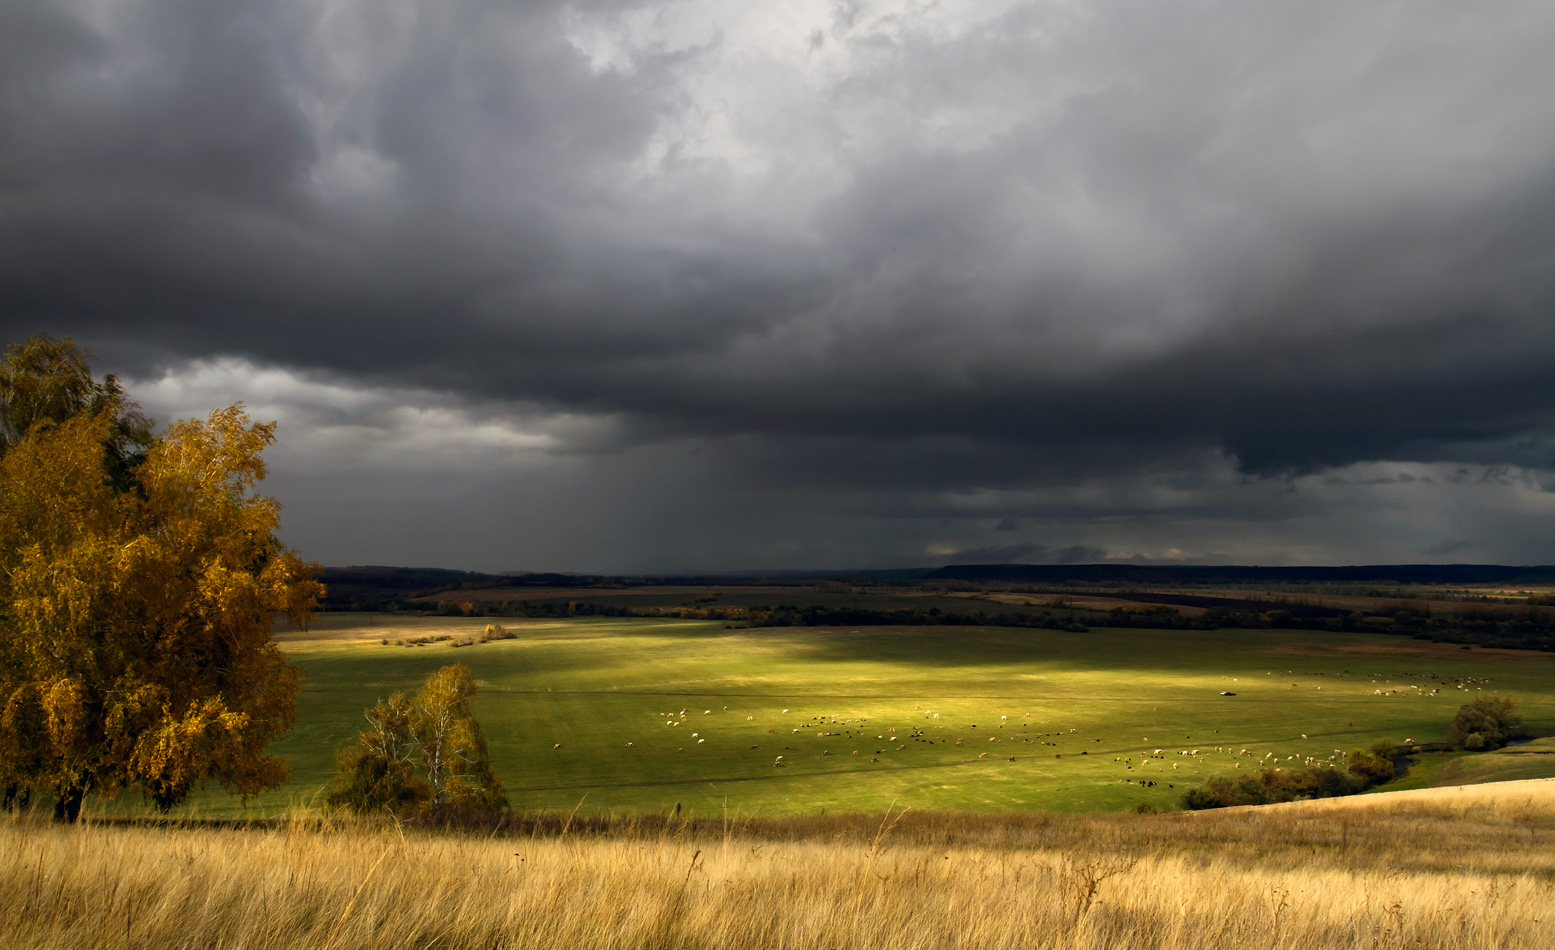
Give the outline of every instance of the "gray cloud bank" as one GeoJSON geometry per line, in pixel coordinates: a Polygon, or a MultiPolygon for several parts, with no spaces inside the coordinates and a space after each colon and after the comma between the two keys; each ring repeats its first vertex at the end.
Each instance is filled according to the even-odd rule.
{"type": "Polygon", "coordinates": [[[1555,380],[1555,7],[1448,3],[758,3],[0,0],[0,317],[11,340],[43,329],[84,339],[164,417],[240,397],[284,422],[273,488],[289,506],[288,534],[314,557],[493,568],[681,569],[1151,556],[1263,561],[1554,560],[1555,380]]]}

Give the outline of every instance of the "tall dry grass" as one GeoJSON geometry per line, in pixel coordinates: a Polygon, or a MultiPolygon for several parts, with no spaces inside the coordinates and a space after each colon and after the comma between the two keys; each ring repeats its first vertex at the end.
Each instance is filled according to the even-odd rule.
{"type": "Polygon", "coordinates": [[[298,819],[248,827],[57,826],[19,818],[0,823],[0,946],[17,950],[80,948],[620,948],[1249,948],[1551,947],[1555,936],[1555,807],[1532,801],[1417,801],[1386,809],[1263,809],[1165,816],[924,815],[761,821],[594,823],[588,834],[496,831],[487,835],[298,819]]]}

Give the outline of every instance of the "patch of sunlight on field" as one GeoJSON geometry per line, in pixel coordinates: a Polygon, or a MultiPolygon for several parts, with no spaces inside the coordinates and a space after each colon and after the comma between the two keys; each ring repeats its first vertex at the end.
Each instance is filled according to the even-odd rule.
{"type": "MultiPolygon", "coordinates": [[[[596,619],[504,622],[517,638],[455,649],[446,641],[399,647],[408,638],[478,635],[486,620],[329,613],[310,633],[286,635],[282,646],[304,672],[296,727],[272,748],[295,764],[290,784],[253,802],[248,814],[271,814],[315,799],[334,773],[334,751],[355,739],[363,709],[394,690],[411,690],[441,664],[466,662],[481,682],[476,710],[490,741],[492,762],[516,809],[625,814],[683,809],[698,815],[799,815],[898,808],[997,811],[1127,809],[1143,803],[1172,808],[1184,788],[1219,773],[1321,761],[1376,742],[1437,741],[1460,704],[1489,690],[1516,694],[1531,727],[1555,728],[1555,656],[1513,651],[1474,650],[1377,635],[1284,631],[1173,631],[1094,629],[1085,633],[1010,628],[890,627],[726,629],[720,622],[596,619]]],[[[236,815],[238,801],[212,789],[190,805],[184,814],[236,815]]],[[[96,804],[113,813],[136,806],[96,804]]]]}

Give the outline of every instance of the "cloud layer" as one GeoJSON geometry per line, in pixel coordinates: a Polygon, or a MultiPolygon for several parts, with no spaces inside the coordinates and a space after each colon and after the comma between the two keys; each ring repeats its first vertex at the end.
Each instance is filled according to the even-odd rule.
{"type": "Polygon", "coordinates": [[[10,339],[45,330],[85,340],[164,418],[239,397],[284,424],[272,487],[289,506],[288,535],[313,557],[496,568],[656,570],[1135,557],[1283,562],[1555,559],[1548,486],[1555,483],[1555,96],[1555,10],[1527,5],[1285,3],[537,2],[17,0],[0,3],[0,313],[10,339]]]}

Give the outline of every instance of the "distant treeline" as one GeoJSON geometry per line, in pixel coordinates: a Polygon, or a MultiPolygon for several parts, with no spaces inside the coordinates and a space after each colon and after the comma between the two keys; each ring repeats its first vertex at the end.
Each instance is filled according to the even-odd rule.
{"type": "Polygon", "coordinates": [[[1401,608],[1388,616],[1368,616],[1358,612],[1333,616],[1303,615],[1281,607],[1263,612],[1210,608],[1200,617],[1186,617],[1170,606],[1133,610],[1039,609],[993,612],[978,610],[955,612],[919,608],[876,610],[867,608],[788,605],[745,607],[690,605],[671,607],[635,607],[629,605],[548,599],[497,603],[438,601],[403,602],[390,605],[390,609],[410,613],[451,616],[554,618],[577,617],[637,617],[712,620],[754,627],[843,626],[993,626],[1086,631],[1092,626],[1194,630],[1229,629],[1298,629],[1391,634],[1466,645],[1555,651],[1555,610],[1528,609],[1518,618],[1506,611],[1436,615],[1401,608]]]}
{"type": "Polygon", "coordinates": [[[321,569],[318,577],[326,586],[325,609],[382,609],[393,603],[429,593],[462,589],[486,589],[496,587],[583,587],[600,582],[600,577],[552,573],[526,574],[495,574],[435,568],[411,568],[384,566],[353,566],[321,569]]]}
{"type": "Polygon", "coordinates": [[[924,574],[923,581],[954,580],[988,583],[1075,584],[1125,584],[1176,587],[1300,584],[1444,585],[1451,586],[1481,585],[1536,586],[1555,584],[1555,566],[1457,565],[1382,565],[1273,567],[1257,566],[1170,566],[1119,564],[1040,565],[996,564],[988,565],[954,565],[924,574]]]}
{"type": "MultiPolygon", "coordinates": [[[[432,568],[369,566],[323,568],[320,577],[327,587],[326,609],[382,609],[391,603],[428,595],[467,589],[705,586],[745,586],[806,587],[821,585],[920,588],[975,591],[997,589],[1037,592],[1054,588],[1073,591],[1105,587],[1113,596],[1132,597],[1131,588],[1293,587],[1314,590],[1321,587],[1365,588],[1360,592],[1396,598],[1418,597],[1420,592],[1406,588],[1493,585],[1516,588],[1555,585],[1555,567],[1482,565],[1386,565],[1343,567],[1184,567],[1122,564],[1093,565],[960,565],[935,570],[786,572],[757,575],[658,575],[614,576],[535,572],[489,573],[432,568]]],[[[1167,602],[1193,606],[1188,594],[1174,594],[1167,602]]],[[[1448,599],[1472,599],[1472,595],[1454,591],[1448,599]]]]}
{"type": "Polygon", "coordinates": [[[1090,628],[1066,612],[1061,615],[1046,611],[1039,613],[988,613],[980,610],[950,613],[935,608],[879,610],[790,605],[745,607],[713,606],[638,607],[620,604],[557,600],[504,602],[421,601],[390,604],[394,611],[443,616],[496,617],[520,617],[546,619],[574,617],[654,618],[722,621],[749,627],[835,626],[1007,626],[1070,630],[1082,633],[1090,628]]]}
{"type": "Polygon", "coordinates": [[[544,572],[490,573],[434,568],[411,568],[380,566],[322,567],[318,577],[327,587],[325,610],[376,610],[417,597],[463,590],[526,588],[716,587],[749,585],[808,588],[821,584],[839,584],[850,589],[855,584],[910,586],[928,570],[910,571],[815,572],[777,572],[772,575],[669,575],[611,576],[544,572]]]}

